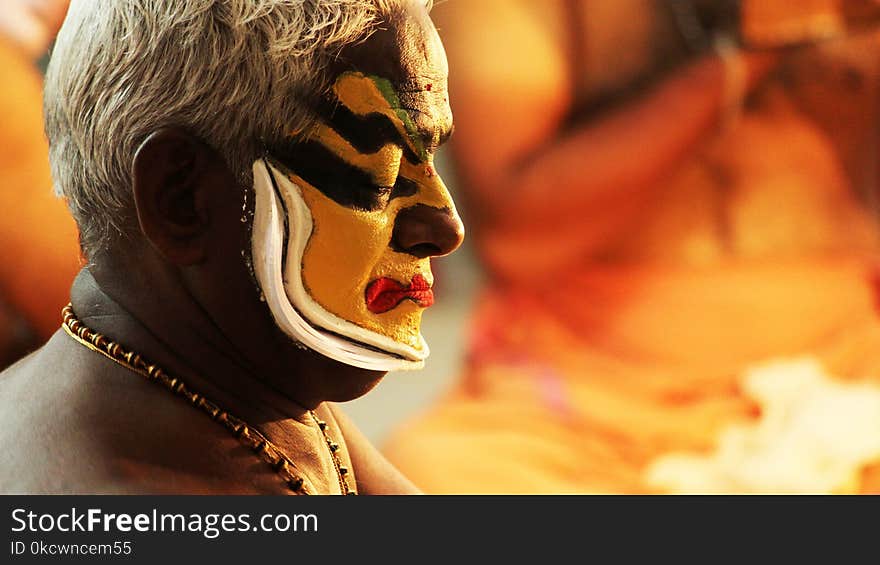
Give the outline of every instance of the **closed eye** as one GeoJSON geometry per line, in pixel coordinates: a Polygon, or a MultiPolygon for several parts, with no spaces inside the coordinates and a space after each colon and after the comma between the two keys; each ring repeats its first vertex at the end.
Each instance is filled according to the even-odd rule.
{"type": "Polygon", "coordinates": [[[418,191],[418,184],[415,182],[402,176],[398,176],[390,195],[390,199],[415,195],[418,191]]]}

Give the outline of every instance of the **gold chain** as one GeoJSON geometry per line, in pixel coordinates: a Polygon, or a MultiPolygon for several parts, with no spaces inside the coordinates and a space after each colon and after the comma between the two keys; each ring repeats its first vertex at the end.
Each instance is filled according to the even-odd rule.
{"type": "MultiPolygon", "coordinates": [[[[223,410],[216,404],[190,388],[180,379],[169,375],[159,367],[145,360],[138,354],[124,349],[121,345],[90,329],[76,318],[72,305],[68,304],[63,310],[63,329],[74,339],[89,349],[103,355],[118,364],[162,386],[174,394],[182,397],[222,426],[271,467],[283,479],[290,490],[297,494],[312,494],[304,487],[304,480],[294,462],[258,430],[240,419],[223,410]]],[[[327,432],[327,423],[318,418],[312,410],[308,412],[320,430],[328,447],[342,492],[353,496],[357,492],[349,487],[347,479],[348,469],[342,465],[338,455],[339,445],[331,440],[327,432]]]]}

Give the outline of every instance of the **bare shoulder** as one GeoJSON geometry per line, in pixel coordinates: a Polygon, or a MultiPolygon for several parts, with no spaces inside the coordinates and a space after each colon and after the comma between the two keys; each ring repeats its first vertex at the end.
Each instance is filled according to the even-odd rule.
{"type": "Polygon", "coordinates": [[[117,493],[121,494],[244,493],[285,493],[279,478],[219,426],[180,399],[169,396],[165,391],[82,347],[69,347],[66,335],[56,334],[45,346],[0,374],[0,468],[0,493],[117,493]]]}
{"type": "Polygon", "coordinates": [[[76,367],[59,367],[54,352],[55,347],[51,341],[0,374],[0,450],[5,455],[0,461],[0,493],[41,493],[89,492],[96,486],[94,482],[101,482],[101,456],[91,444],[85,423],[90,417],[89,411],[82,412],[82,391],[75,388],[76,379],[61,378],[62,374],[76,373],[76,367]]]}

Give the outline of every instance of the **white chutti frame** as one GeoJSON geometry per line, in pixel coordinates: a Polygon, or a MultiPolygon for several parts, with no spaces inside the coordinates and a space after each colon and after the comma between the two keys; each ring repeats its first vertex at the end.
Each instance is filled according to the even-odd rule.
{"type": "Polygon", "coordinates": [[[421,351],[351,323],[325,310],[305,291],[301,274],[302,257],[312,231],[313,224],[311,213],[302,197],[300,188],[263,158],[254,163],[255,212],[252,242],[252,250],[255,274],[264,296],[277,325],[290,337],[321,354],[342,363],[369,370],[382,371],[412,370],[422,368],[429,353],[429,348],[420,334],[421,351]],[[288,243],[287,258],[283,257],[285,232],[283,210],[274,186],[277,186],[288,212],[288,225],[293,235],[288,243]],[[376,351],[366,345],[382,350],[376,351]]]}

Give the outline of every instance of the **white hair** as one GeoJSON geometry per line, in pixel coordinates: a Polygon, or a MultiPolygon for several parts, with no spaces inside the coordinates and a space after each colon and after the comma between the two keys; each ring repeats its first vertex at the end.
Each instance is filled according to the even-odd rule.
{"type": "Polygon", "coordinates": [[[164,126],[182,126],[217,150],[240,180],[246,180],[264,142],[290,132],[305,130],[313,119],[314,98],[329,86],[323,70],[343,46],[366,39],[394,6],[395,0],[73,0],[53,51],[46,78],[45,95],[46,131],[50,144],[50,160],[57,194],[65,196],[80,229],[81,246],[87,255],[124,233],[125,217],[131,213],[131,163],[138,146],[152,132],[164,126]]]}

